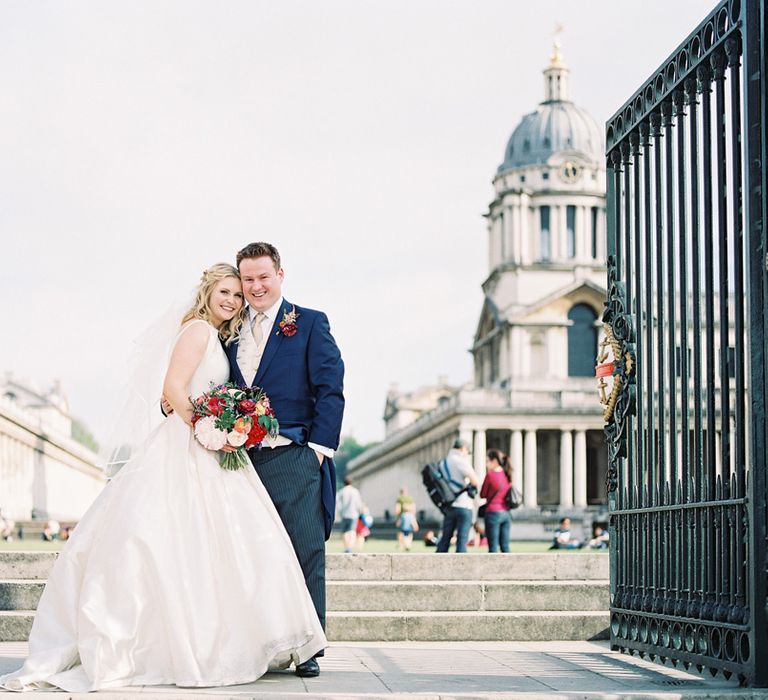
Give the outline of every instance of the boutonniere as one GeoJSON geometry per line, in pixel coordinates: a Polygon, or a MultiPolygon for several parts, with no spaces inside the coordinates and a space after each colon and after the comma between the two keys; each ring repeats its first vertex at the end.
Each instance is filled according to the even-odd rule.
{"type": "Polygon", "coordinates": [[[299,315],[294,306],[293,306],[290,312],[284,312],[282,320],[279,323],[279,330],[287,337],[293,336],[297,332],[298,328],[296,321],[299,315]]]}

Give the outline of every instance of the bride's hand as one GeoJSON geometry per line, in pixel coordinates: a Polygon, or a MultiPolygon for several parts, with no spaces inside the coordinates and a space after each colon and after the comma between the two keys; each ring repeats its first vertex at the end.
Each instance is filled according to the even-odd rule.
{"type": "Polygon", "coordinates": [[[225,444],[221,449],[220,451],[227,453],[231,453],[236,451],[238,448],[228,444],[225,444]]]}

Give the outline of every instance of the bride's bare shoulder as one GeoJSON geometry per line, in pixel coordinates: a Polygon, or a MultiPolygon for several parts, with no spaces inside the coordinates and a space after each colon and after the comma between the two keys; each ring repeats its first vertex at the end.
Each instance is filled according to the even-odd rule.
{"type": "Polygon", "coordinates": [[[185,345],[200,345],[207,342],[215,329],[206,321],[202,319],[193,319],[182,324],[176,339],[176,346],[185,345]]]}

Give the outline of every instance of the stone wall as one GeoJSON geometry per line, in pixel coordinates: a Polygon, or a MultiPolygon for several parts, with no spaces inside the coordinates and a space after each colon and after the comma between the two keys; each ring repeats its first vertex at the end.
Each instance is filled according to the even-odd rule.
{"type": "Polygon", "coordinates": [[[79,520],[107,482],[98,463],[97,455],[75,441],[70,436],[54,432],[44,427],[39,416],[33,411],[22,409],[9,400],[0,399],[0,506],[5,516],[15,520],[30,519],[33,515],[65,521],[79,520]]]}

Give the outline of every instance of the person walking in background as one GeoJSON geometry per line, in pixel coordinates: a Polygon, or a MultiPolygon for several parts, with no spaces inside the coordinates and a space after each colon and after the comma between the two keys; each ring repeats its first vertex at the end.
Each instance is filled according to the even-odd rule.
{"type": "Polygon", "coordinates": [[[485,528],[488,541],[489,552],[509,552],[511,518],[505,502],[506,495],[511,487],[512,475],[508,457],[497,449],[489,449],[487,453],[486,467],[487,471],[480,493],[481,497],[486,499],[485,520],[485,528]]]}
{"type": "Polygon", "coordinates": [[[371,534],[371,528],[373,524],[373,518],[370,514],[367,507],[363,504],[361,508],[361,512],[356,524],[355,529],[356,539],[355,543],[358,551],[362,551],[364,547],[366,540],[371,534]]]}
{"type": "MultiPolygon", "coordinates": [[[[456,553],[463,553],[467,551],[468,534],[472,524],[473,506],[473,501],[467,491],[463,490],[445,511],[441,538],[437,546],[437,553],[444,553],[448,551],[452,537],[456,533],[456,553]]],[[[454,443],[446,458],[446,465],[450,480],[458,484],[469,485],[479,488],[479,480],[469,461],[470,448],[467,441],[459,438],[454,443]]]]}
{"type": "Polygon", "coordinates": [[[399,548],[410,551],[413,539],[413,534],[418,531],[419,527],[415,512],[416,508],[414,500],[408,493],[407,489],[404,485],[401,489],[395,505],[396,526],[398,530],[397,536],[399,548]]]}
{"type": "Polygon", "coordinates": [[[357,533],[356,531],[358,520],[364,508],[362,498],[359,490],[352,485],[352,480],[350,476],[346,476],[344,480],[345,486],[337,493],[336,504],[337,516],[341,518],[342,539],[343,539],[345,553],[352,553],[355,547],[357,540],[357,533]]]}
{"type": "Polygon", "coordinates": [[[414,533],[419,531],[419,525],[415,511],[415,503],[411,502],[399,516],[397,521],[398,531],[398,545],[405,551],[410,551],[412,545],[414,533]]]}
{"type": "Polygon", "coordinates": [[[415,504],[414,500],[410,495],[406,487],[402,486],[399,491],[399,495],[396,501],[395,508],[395,518],[399,517],[401,513],[408,509],[409,506],[414,506],[415,510],[415,504]]]}

